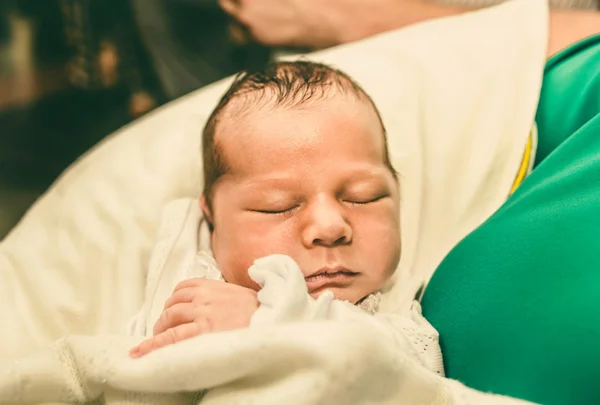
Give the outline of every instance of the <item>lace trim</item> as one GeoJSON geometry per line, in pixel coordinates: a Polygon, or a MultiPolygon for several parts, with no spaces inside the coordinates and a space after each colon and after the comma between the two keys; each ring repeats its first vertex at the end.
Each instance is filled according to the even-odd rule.
{"type": "Polygon", "coordinates": [[[378,312],[379,306],[381,302],[382,295],[380,291],[375,293],[371,294],[361,301],[357,306],[364,311],[372,315],[378,312]]]}

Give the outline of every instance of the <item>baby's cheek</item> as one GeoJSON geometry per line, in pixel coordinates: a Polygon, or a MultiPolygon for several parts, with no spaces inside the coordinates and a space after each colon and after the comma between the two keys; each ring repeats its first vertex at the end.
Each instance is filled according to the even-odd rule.
{"type": "Polygon", "coordinates": [[[382,218],[381,220],[366,222],[364,228],[365,232],[362,236],[364,253],[372,262],[372,264],[377,264],[372,268],[380,273],[377,277],[387,280],[394,272],[400,260],[401,248],[401,238],[400,234],[399,223],[392,218],[382,218]]]}
{"type": "Polygon", "coordinates": [[[221,227],[216,229],[212,239],[213,243],[212,249],[218,266],[227,282],[246,287],[251,288],[255,285],[250,279],[247,271],[253,261],[251,252],[244,236],[243,232],[236,232],[229,228],[221,227]]]}
{"type": "Polygon", "coordinates": [[[385,229],[382,230],[382,238],[383,242],[381,245],[381,251],[382,257],[385,257],[387,261],[386,266],[392,270],[390,271],[394,271],[400,259],[401,251],[401,235],[399,227],[399,223],[394,226],[389,226],[385,229]]]}
{"type": "Polygon", "coordinates": [[[294,252],[292,247],[294,239],[293,235],[289,235],[282,231],[282,229],[261,229],[260,231],[249,233],[246,243],[246,249],[247,255],[251,257],[252,262],[257,259],[275,254],[291,255],[294,252]]]}
{"type": "Polygon", "coordinates": [[[238,285],[258,291],[259,290],[259,286],[251,280],[248,274],[248,269],[252,264],[252,260],[248,260],[239,255],[230,255],[225,263],[220,266],[224,279],[229,283],[238,285]]]}
{"type": "Polygon", "coordinates": [[[284,237],[280,232],[266,231],[265,229],[257,230],[249,227],[245,227],[243,232],[238,231],[229,235],[227,239],[227,243],[222,246],[219,257],[217,257],[217,261],[220,267],[224,277],[228,282],[257,290],[259,290],[259,286],[251,280],[248,274],[248,270],[255,260],[267,256],[274,254],[286,254],[292,256],[288,244],[289,238],[284,237]]]}

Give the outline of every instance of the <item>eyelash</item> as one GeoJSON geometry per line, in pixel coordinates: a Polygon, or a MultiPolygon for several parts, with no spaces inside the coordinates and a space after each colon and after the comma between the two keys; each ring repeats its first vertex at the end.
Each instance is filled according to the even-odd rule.
{"type": "MultiPolygon", "coordinates": [[[[267,215],[271,215],[275,216],[282,215],[290,215],[294,210],[298,208],[298,206],[295,206],[288,209],[278,211],[260,210],[254,210],[255,212],[267,215]]],[[[386,195],[382,195],[371,200],[358,202],[359,201],[344,201],[347,203],[354,205],[364,205],[376,202],[386,197],[386,195]]]]}
{"type": "Polygon", "coordinates": [[[288,209],[278,211],[260,210],[255,210],[255,212],[263,214],[276,216],[277,215],[288,215],[292,213],[292,211],[299,207],[295,206],[288,209]]]}
{"type": "Polygon", "coordinates": [[[376,202],[386,197],[386,195],[382,195],[371,200],[358,202],[356,201],[346,201],[346,202],[351,204],[352,205],[364,205],[376,202]]]}

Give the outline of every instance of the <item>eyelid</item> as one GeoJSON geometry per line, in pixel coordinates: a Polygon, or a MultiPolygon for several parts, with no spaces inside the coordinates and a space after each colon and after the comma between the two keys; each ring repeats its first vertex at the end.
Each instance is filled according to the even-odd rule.
{"type": "Polygon", "coordinates": [[[363,205],[376,202],[380,200],[389,196],[389,194],[381,194],[374,198],[368,199],[366,200],[356,199],[361,201],[347,200],[345,201],[352,204],[363,205]]]}
{"type": "Polygon", "coordinates": [[[252,209],[248,211],[269,215],[282,215],[290,213],[295,209],[299,207],[297,205],[292,207],[281,210],[268,210],[252,209]]]}

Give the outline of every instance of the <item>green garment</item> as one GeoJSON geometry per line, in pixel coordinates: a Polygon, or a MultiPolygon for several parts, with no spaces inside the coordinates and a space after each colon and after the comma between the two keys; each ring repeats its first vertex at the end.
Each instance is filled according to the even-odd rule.
{"type": "Polygon", "coordinates": [[[596,116],[600,111],[600,36],[596,36],[576,44],[550,59],[546,65],[544,77],[536,119],[540,136],[537,150],[536,165],[544,159],[567,138],[596,116]]]}
{"type": "Polygon", "coordinates": [[[537,118],[539,133],[538,164],[533,172],[495,214],[454,248],[438,268],[425,293],[423,300],[424,315],[439,330],[447,375],[473,388],[520,398],[543,404],[600,404],[600,37],[595,37],[574,46],[551,59],[547,65],[537,118]]]}

